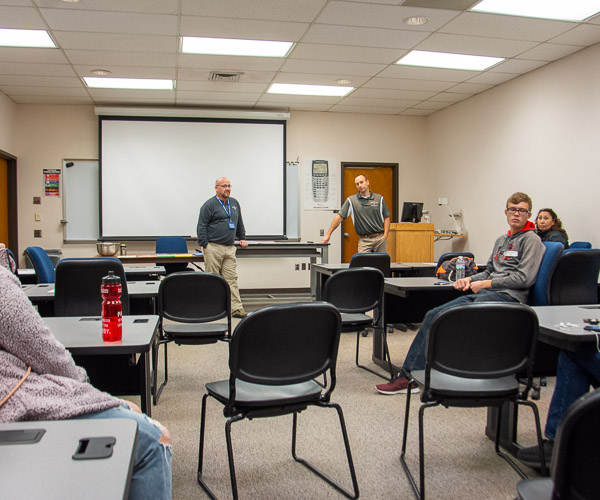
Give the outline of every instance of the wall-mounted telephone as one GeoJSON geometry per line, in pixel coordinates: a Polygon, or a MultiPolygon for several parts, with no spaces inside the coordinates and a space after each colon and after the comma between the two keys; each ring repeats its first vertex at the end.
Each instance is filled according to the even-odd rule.
{"type": "Polygon", "coordinates": [[[328,199],[329,184],[328,161],[324,160],[313,160],[312,165],[312,197],[314,202],[326,202],[328,199]]]}

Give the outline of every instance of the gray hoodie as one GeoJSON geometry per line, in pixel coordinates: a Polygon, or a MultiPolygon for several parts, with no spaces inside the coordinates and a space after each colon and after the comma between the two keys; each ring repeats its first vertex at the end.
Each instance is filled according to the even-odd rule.
{"type": "Polygon", "coordinates": [[[535,232],[533,223],[528,222],[523,230],[513,235],[508,233],[500,236],[496,241],[491,255],[488,261],[486,270],[472,276],[472,281],[491,280],[493,290],[506,293],[522,303],[527,303],[529,290],[536,281],[538,271],[545,251],[545,247],[535,232]]]}

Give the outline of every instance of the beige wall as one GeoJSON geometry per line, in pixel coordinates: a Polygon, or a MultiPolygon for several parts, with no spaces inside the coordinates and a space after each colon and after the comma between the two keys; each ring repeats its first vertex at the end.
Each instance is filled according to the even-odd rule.
{"type": "MultiPolygon", "coordinates": [[[[469,239],[436,243],[436,257],[443,251],[462,248],[474,251],[479,260],[485,260],[491,249],[491,242],[506,226],[503,209],[507,195],[519,189],[533,196],[534,208],[553,206],[562,218],[572,240],[589,240],[596,246],[600,245],[600,228],[594,221],[596,191],[600,175],[598,168],[600,116],[600,45],[596,45],[485,92],[426,118],[334,113],[292,112],[287,128],[287,160],[299,159],[303,170],[311,157],[335,158],[338,178],[341,161],[397,162],[400,166],[399,200],[425,201],[437,227],[453,227],[446,208],[437,206],[437,197],[447,197],[454,212],[463,211],[469,239]]],[[[0,112],[17,124],[13,129],[0,122],[0,148],[18,157],[20,248],[35,244],[48,248],[61,248],[65,256],[91,255],[93,245],[62,245],[62,200],[44,198],[38,208],[32,206],[32,196],[42,196],[42,169],[61,168],[63,159],[97,159],[97,119],[91,106],[15,105],[0,94],[0,112]],[[43,239],[33,239],[33,228],[43,230],[43,239]],[[35,211],[41,212],[42,222],[34,222],[35,211]]],[[[308,286],[308,271],[293,272],[293,259],[271,259],[267,268],[263,259],[240,260],[240,283],[243,288],[308,286]]],[[[333,214],[329,211],[301,211],[301,235],[303,241],[320,241],[319,230],[328,228],[333,214]]],[[[329,261],[339,261],[340,229],[332,237],[329,261]]],[[[152,244],[130,244],[129,250],[152,250],[152,244]]]]}

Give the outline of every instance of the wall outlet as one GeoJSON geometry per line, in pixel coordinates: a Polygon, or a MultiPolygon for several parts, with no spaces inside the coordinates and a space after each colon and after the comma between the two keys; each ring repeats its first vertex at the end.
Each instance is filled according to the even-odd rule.
{"type": "Polygon", "coordinates": [[[320,229],[320,236],[323,237],[324,237],[325,232],[324,229],[320,229]]]}
{"type": "Polygon", "coordinates": [[[302,263],[301,266],[301,268],[303,271],[306,270],[306,263],[302,263]]]}
{"type": "Polygon", "coordinates": [[[440,197],[438,200],[438,205],[440,206],[444,205],[448,205],[448,198],[446,197],[440,197]]]}
{"type": "Polygon", "coordinates": [[[298,271],[299,271],[300,267],[300,264],[295,264],[295,270],[298,271]]]}
{"type": "Polygon", "coordinates": [[[42,236],[42,230],[40,229],[34,229],[34,238],[41,238],[42,236]]]}
{"type": "Polygon", "coordinates": [[[36,205],[40,205],[41,203],[41,198],[39,197],[33,197],[33,204],[36,205]]]}
{"type": "Polygon", "coordinates": [[[41,214],[39,213],[35,213],[35,221],[41,221],[41,214]]]}

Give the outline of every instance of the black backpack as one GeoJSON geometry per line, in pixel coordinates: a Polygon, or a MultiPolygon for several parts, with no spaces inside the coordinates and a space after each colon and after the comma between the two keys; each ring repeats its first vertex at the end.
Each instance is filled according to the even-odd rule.
{"type": "MultiPolygon", "coordinates": [[[[453,279],[456,269],[456,261],[459,257],[454,257],[454,258],[444,261],[436,271],[436,278],[449,281],[456,281],[453,279]]],[[[463,258],[465,261],[465,277],[472,276],[478,272],[478,268],[473,259],[469,257],[463,256],[463,258]]]]}

